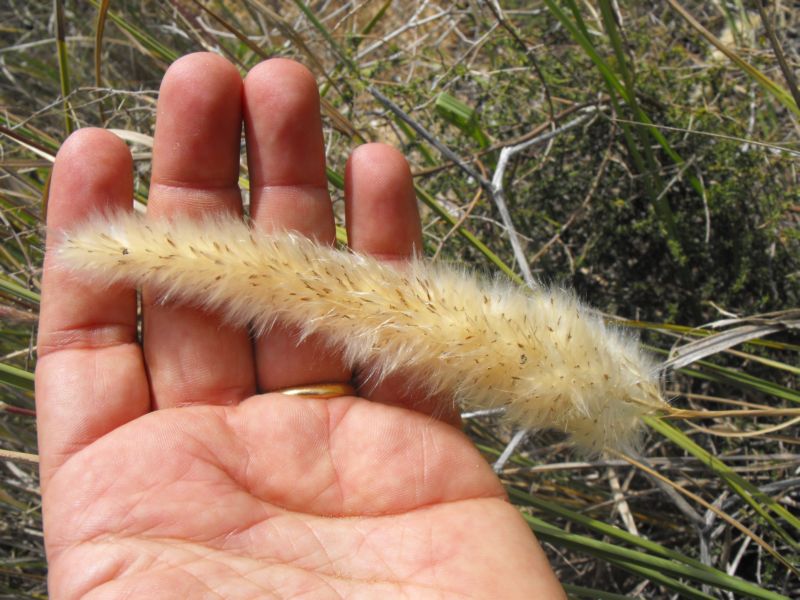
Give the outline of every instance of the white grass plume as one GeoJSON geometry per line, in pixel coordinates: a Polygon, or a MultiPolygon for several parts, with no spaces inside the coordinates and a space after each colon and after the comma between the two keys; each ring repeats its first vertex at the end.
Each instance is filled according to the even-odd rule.
{"type": "Polygon", "coordinates": [[[348,364],[379,378],[402,369],[431,392],[446,392],[468,408],[505,407],[509,417],[525,428],[554,428],[567,432],[578,446],[593,453],[606,445],[623,449],[634,444],[641,415],[667,408],[660,396],[655,366],[630,337],[605,325],[600,317],[567,293],[549,289],[525,290],[498,281],[488,282],[447,266],[416,259],[400,271],[367,256],[325,247],[292,233],[258,234],[242,221],[231,217],[201,221],[180,220],[149,222],[131,214],[98,216],[65,235],[57,250],[62,266],[87,273],[100,282],[155,286],[165,298],[221,312],[234,324],[250,325],[263,332],[278,319],[298,326],[305,336],[317,331],[343,350],[348,364]]]}

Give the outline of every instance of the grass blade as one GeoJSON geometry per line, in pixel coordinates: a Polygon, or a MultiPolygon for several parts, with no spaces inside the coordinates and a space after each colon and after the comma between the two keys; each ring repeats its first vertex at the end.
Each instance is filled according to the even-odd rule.
{"type": "Polygon", "coordinates": [[[40,299],[40,295],[32,290],[29,290],[9,280],[4,277],[0,277],[0,292],[3,292],[15,298],[25,301],[34,306],[38,306],[40,299]]]}
{"type": "Polygon", "coordinates": [[[34,374],[32,373],[5,363],[0,363],[0,384],[10,385],[31,392],[34,390],[34,374]]]}
{"type": "MultiPolygon", "coordinates": [[[[100,0],[100,5],[98,10],[95,28],[94,65],[95,84],[97,88],[103,88],[102,71],[102,46],[106,20],[109,7],[109,0],[100,0]]],[[[98,107],[100,123],[105,123],[105,117],[102,103],[102,99],[98,103],[98,107]]]]}
{"type": "Polygon", "coordinates": [[[587,598],[595,600],[629,600],[629,596],[626,596],[609,592],[605,592],[597,589],[574,585],[566,583],[562,583],[562,586],[566,592],[569,598],[587,598]]]}
{"type": "MultiPolygon", "coordinates": [[[[635,97],[619,79],[608,64],[600,55],[590,40],[576,3],[572,0],[568,2],[575,18],[574,23],[554,0],[544,0],[546,5],[573,37],[596,66],[607,86],[616,110],[618,106],[613,96],[618,95],[634,110],[634,117],[643,125],[677,166],[686,163],[673,148],[658,129],[650,126],[654,123],[638,106],[635,97]]],[[[664,233],[674,258],[680,264],[685,263],[686,258],[672,211],[664,195],[655,192],[655,187],[663,187],[653,180],[647,187],[647,192],[663,226],[664,233]]],[[[626,144],[630,150],[637,169],[650,180],[656,169],[654,162],[650,168],[646,168],[632,135],[627,127],[623,126],[626,144]]],[[[704,189],[699,179],[690,175],[690,184],[700,196],[704,196],[704,189]]],[[[649,151],[649,144],[645,143],[641,145],[649,151]]]]}
{"type": "Polygon", "coordinates": [[[328,43],[331,48],[342,62],[346,64],[349,71],[355,74],[358,70],[356,65],[341,46],[335,41],[328,30],[319,20],[313,12],[307,7],[305,3],[300,0],[293,0],[295,5],[299,8],[328,43]]]}
{"type": "MultiPolygon", "coordinates": [[[[150,56],[159,62],[168,64],[173,62],[179,58],[179,54],[163,45],[152,36],[130,22],[115,12],[110,10],[106,12],[109,19],[126,34],[148,52],[150,56]]],[[[100,8],[100,0],[89,0],[95,7],[100,8]]]]}
{"type": "Polygon", "coordinates": [[[782,518],[800,532],[800,520],[779,503],[739,475],[727,465],[703,449],[677,428],[662,419],[655,417],[645,417],[646,424],[684,450],[697,458],[724,481],[730,489],[770,524],[773,529],[793,548],[799,548],[798,542],[779,525],[769,512],[770,510],[782,518]]]}
{"type": "Polygon", "coordinates": [[[485,149],[489,147],[490,141],[480,126],[477,113],[473,108],[446,92],[443,92],[437,96],[435,106],[436,110],[445,120],[458,128],[467,135],[477,142],[481,149],[485,149]]]}
{"type": "Polygon", "coordinates": [[[705,572],[704,578],[695,580],[716,586],[756,598],[769,597],[760,595],[764,591],[759,586],[704,564],[697,560],[665,547],[660,544],[632,534],[622,529],[568,509],[558,504],[519,490],[510,486],[507,490],[511,499],[569,520],[594,531],[601,535],[608,536],[616,540],[630,544],[662,558],[679,562],[695,569],[694,573],[705,572]]]}
{"type": "Polygon", "coordinates": [[[68,62],[68,56],[65,37],[65,26],[62,0],[54,0],[57,56],[62,99],[65,130],[66,135],[72,133],[75,129],[69,97],[71,92],[68,62]]]}
{"type": "Polygon", "coordinates": [[[800,108],[800,91],[798,88],[797,80],[792,67],[788,65],[783,51],[772,24],[771,16],[767,13],[762,0],[757,0],[756,5],[768,38],[773,49],[773,52],[777,60],[793,98],[796,106],[800,108]]]}
{"type": "Polygon", "coordinates": [[[748,63],[724,44],[698,21],[676,0],[667,0],[668,4],[694,29],[707,41],[714,46],[738,67],[749,76],[763,89],[798,117],[800,117],[800,107],[794,101],[788,92],[757,69],[748,63]]]}
{"type": "MultiPolygon", "coordinates": [[[[679,582],[676,578],[683,578],[693,581],[730,589],[731,579],[737,579],[721,572],[713,573],[684,564],[679,564],[672,561],[591,538],[578,534],[567,532],[524,512],[523,517],[538,537],[561,546],[569,547],[594,556],[600,556],[618,566],[657,581],[690,597],[703,598],[715,598],[679,582]]],[[[747,593],[739,589],[740,593],[753,598],[761,598],[765,600],[789,600],[784,596],[761,588],[750,583],[747,593]]]]}
{"type": "MultiPolygon", "coordinates": [[[[524,285],[522,278],[485,244],[462,225],[458,225],[457,230],[458,234],[463,237],[476,249],[493,264],[517,284],[524,285]]],[[[457,219],[447,211],[437,202],[435,198],[422,188],[415,184],[415,190],[419,198],[441,218],[452,226],[457,226],[457,219]]]]}
{"type": "Polygon", "coordinates": [[[705,361],[698,361],[698,365],[702,367],[705,371],[699,371],[683,367],[680,372],[699,378],[719,382],[728,383],[744,389],[754,390],[796,403],[800,403],[800,394],[782,385],[733,369],[721,366],[705,361]]]}
{"type": "Polygon", "coordinates": [[[369,35],[386,14],[388,9],[392,5],[392,0],[385,0],[383,4],[371,19],[353,39],[353,48],[356,49],[360,46],[361,42],[369,35]]]}

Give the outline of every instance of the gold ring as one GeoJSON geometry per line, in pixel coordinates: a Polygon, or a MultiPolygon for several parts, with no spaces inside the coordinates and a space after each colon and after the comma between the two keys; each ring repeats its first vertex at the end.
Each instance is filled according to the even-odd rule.
{"type": "Polygon", "coordinates": [[[332,398],[342,396],[354,395],[356,392],[355,388],[349,383],[320,383],[303,386],[293,386],[275,390],[272,392],[292,396],[303,396],[321,399],[332,398]]]}

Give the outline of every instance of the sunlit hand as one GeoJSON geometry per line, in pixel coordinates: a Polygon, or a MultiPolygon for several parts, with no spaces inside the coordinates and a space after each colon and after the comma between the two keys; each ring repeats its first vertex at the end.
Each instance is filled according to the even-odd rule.
{"type": "MultiPolygon", "coordinates": [[[[137,342],[136,295],[130,288],[99,289],[58,268],[51,253],[46,257],[36,387],[49,586],[51,598],[227,598],[560,598],[564,595],[540,548],[485,462],[457,427],[457,412],[442,399],[425,399],[396,377],[351,396],[320,400],[267,392],[297,385],[358,381],[337,352],[313,337],[298,344],[294,332],[279,325],[254,341],[245,330],[230,328],[215,315],[164,303],[146,290],[143,295],[143,343],[137,342]]],[[[251,215],[255,228],[288,228],[333,244],[334,222],[327,187],[317,88],[308,70],[288,60],[270,60],[254,68],[243,82],[234,66],[213,54],[196,54],[179,59],[166,74],[159,96],[148,217],[243,211],[238,181],[241,125],[244,121],[249,161],[251,215]]],[[[397,152],[383,145],[358,147],[347,164],[346,215],[351,247],[400,264],[421,246],[420,227],[408,164],[397,152]]],[[[54,168],[48,211],[48,244],[92,211],[131,208],[133,164],[124,143],[106,131],[86,129],[73,134],[60,151],[54,168]]]]}

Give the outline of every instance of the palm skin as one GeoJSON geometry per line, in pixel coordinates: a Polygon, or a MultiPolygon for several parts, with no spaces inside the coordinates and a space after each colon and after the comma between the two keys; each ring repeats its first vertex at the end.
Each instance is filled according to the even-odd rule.
{"type": "Polygon", "coordinates": [[[452,598],[546,598],[542,583],[548,580],[547,568],[515,510],[504,501],[502,490],[482,459],[455,429],[417,413],[353,398],[311,401],[266,394],[252,397],[236,407],[196,407],[162,410],[123,426],[75,455],[50,481],[46,523],[54,598],[452,598]]]}
{"type": "MultiPolygon", "coordinates": [[[[339,355],[317,338],[297,343],[292,331],[279,326],[257,340],[192,307],[167,306],[146,290],[143,295],[144,341],[136,340],[136,299],[130,289],[100,290],[57,268],[51,252],[46,256],[36,384],[45,529],[51,598],[563,598],[563,593],[533,535],[504,495],[501,485],[466,437],[452,425],[459,419],[451,406],[408,390],[400,376],[359,391],[359,396],[322,400],[259,392],[289,386],[354,379],[339,355]]],[[[200,54],[182,58],[167,72],[159,101],[149,213],[158,216],[241,209],[237,186],[239,124],[245,122],[251,178],[251,213],[256,228],[294,228],[323,241],[332,241],[333,221],[324,181],[324,161],[314,80],[299,64],[269,60],[253,70],[243,84],[234,68],[216,55],[200,54]],[[203,86],[188,85],[201,76],[203,86]]],[[[349,239],[353,248],[402,263],[421,243],[408,166],[392,149],[373,145],[358,149],[347,166],[347,214],[349,239]]],[[[127,207],[132,190],[130,155],[122,143],[107,132],[87,129],[72,136],[60,150],[54,170],[48,217],[49,232],[70,226],[92,210],[127,207]]]]}

